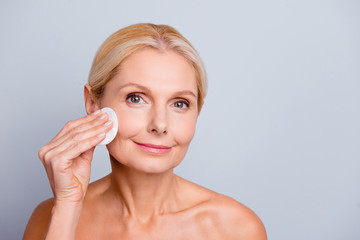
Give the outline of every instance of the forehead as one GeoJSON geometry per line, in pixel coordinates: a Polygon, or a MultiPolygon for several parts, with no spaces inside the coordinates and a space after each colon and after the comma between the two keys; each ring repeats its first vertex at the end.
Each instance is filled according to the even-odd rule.
{"type": "Polygon", "coordinates": [[[188,60],[175,51],[161,51],[153,49],[143,49],[145,50],[140,50],[127,57],[120,65],[117,70],[117,72],[113,78],[108,84],[116,88],[116,86],[120,86],[131,83],[142,85],[150,89],[159,90],[163,88],[168,91],[190,90],[197,94],[197,88],[195,70],[188,60]]]}

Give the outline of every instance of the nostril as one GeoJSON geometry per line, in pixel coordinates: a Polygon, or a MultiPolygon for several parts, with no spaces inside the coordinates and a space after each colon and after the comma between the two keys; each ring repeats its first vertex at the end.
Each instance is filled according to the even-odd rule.
{"type": "Polygon", "coordinates": [[[150,132],[154,133],[158,133],[167,134],[167,130],[166,129],[164,130],[158,130],[155,128],[154,128],[150,130],[152,131],[150,132]]]}

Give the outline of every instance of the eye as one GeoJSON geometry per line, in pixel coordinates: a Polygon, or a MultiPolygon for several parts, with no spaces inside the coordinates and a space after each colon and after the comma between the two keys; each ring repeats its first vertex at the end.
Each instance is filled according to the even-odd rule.
{"type": "Polygon", "coordinates": [[[180,109],[185,109],[189,107],[189,103],[185,101],[178,101],[174,103],[173,106],[180,109]]]}
{"type": "Polygon", "coordinates": [[[139,104],[144,102],[143,98],[140,95],[136,94],[130,94],[128,95],[126,100],[131,103],[134,104],[139,104]]]}

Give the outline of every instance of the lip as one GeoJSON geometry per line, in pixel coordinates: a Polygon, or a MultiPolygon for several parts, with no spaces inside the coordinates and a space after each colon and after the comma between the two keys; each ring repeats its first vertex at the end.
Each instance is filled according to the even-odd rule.
{"type": "Polygon", "coordinates": [[[134,143],[138,145],[141,149],[147,152],[155,154],[163,154],[169,152],[171,149],[171,147],[160,145],[151,144],[147,143],[139,143],[134,141],[134,143]]]}

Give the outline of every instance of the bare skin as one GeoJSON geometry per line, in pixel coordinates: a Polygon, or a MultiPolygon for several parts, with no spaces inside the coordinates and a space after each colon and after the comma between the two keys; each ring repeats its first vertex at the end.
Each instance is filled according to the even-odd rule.
{"type": "MultiPolygon", "coordinates": [[[[90,184],[78,225],[76,239],[194,239],[266,239],[266,235],[264,227],[260,220],[251,210],[232,199],[218,194],[182,179],[183,178],[176,177],[185,192],[179,202],[183,201],[183,204],[176,204],[176,209],[166,212],[154,214],[153,216],[145,221],[128,213],[126,208],[111,206],[120,204],[117,202],[112,202],[108,187],[111,181],[111,175],[91,184],[90,184]]],[[[33,236],[37,235],[39,238],[27,238],[30,239],[43,239],[46,233],[51,216],[51,210],[53,206],[53,199],[49,199],[40,204],[35,211],[29,224],[33,224],[37,226],[28,226],[27,231],[33,231],[26,234],[33,236]]]]}
{"type": "Polygon", "coordinates": [[[190,182],[174,174],[173,170],[182,160],[193,137],[198,113],[197,104],[197,89],[195,76],[191,65],[180,55],[171,51],[162,52],[146,49],[135,53],[123,62],[117,75],[106,85],[104,95],[100,102],[91,97],[89,84],[85,88],[85,102],[87,113],[96,113],[71,122],[48,144],[39,151],[39,156],[45,167],[55,197],[45,201],[38,206],[31,217],[24,234],[24,239],[176,239],[242,239],[263,240],[267,239],[264,227],[259,218],[249,209],[231,198],[221,195],[190,182]],[[113,108],[117,114],[119,121],[119,131],[114,141],[107,145],[110,156],[112,171],[109,175],[89,185],[90,167],[95,145],[105,139],[102,133],[111,129],[111,122],[105,125],[108,121],[108,116],[95,111],[105,106],[113,108]],[[157,146],[145,146],[150,143],[157,146]]]}

